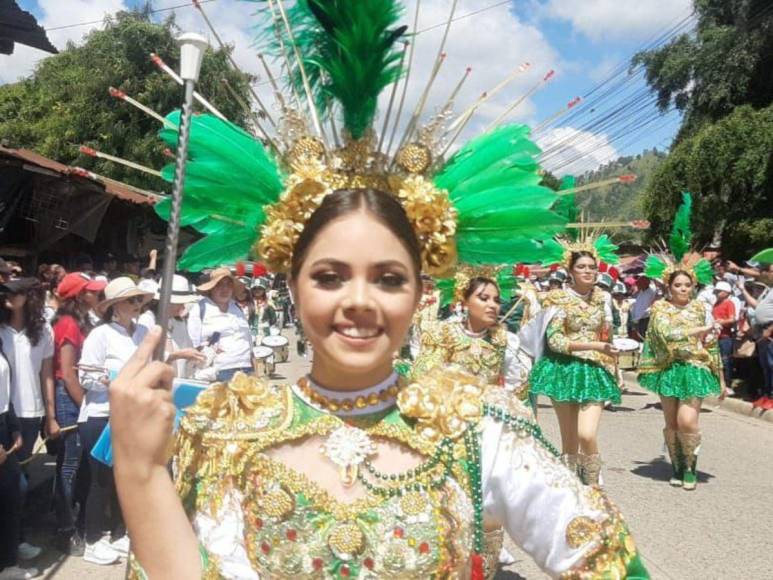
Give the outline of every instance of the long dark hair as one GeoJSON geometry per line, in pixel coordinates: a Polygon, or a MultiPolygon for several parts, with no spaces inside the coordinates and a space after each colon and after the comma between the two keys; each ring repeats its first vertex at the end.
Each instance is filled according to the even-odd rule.
{"type": "Polygon", "coordinates": [[[291,269],[291,276],[296,279],[311,244],[322,229],[334,220],[364,208],[397,237],[409,253],[414,269],[416,280],[420,287],[421,253],[419,242],[403,208],[397,200],[389,194],[375,189],[340,189],[326,196],[321,204],[308,220],[293,250],[291,269]]]}
{"type": "Polygon", "coordinates": [[[59,301],[61,302],[52,321],[52,327],[63,317],[68,316],[74,319],[84,336],[88,334],[93,328],[89,315],[84,313],[81,304],[76,296],[59,301]]]}
{"type": "MultiPolygon", "coordinates": [[[[23,329],[31,345],[36,346],[41,338],[46,321],[44,315],[45,293],[43,289],[39,284],[18,294],[25,294],[27,298],[23,309],[24,327],[23,329]]],[[[9,324],[12,316],[12,310],[6,306],[4,299],[0,301],[0,324],[9,324]]]]}

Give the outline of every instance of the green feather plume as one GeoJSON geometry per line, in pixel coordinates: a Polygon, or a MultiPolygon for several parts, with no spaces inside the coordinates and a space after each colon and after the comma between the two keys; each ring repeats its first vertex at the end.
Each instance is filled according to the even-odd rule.
{"type": "MultiPolygon", "coordinates": [[[[190,246],[178,262],[179,269],[197,271],[247,258],[253,245],[259,236],[259,228],[265,219],[264,206],[277,201],[283,189],[283,177],[276,162],[259,141],[235,125],[210,115],[196,115],[192,119],[180,225],[192,227],[206,236],[190,246]]],[[[173,149],[177,146],[178,130],[166,126],[159,134],[162,140],[173,149]]],[[[155,212],[168,221],[172,200],[166,199],[155,205],[155,212]]],[[[169,164],[162,169],[162,177],[171,183],[174,178],[174,164],[169,164]]],[[[179,127],[180,111],[174,111],[166,117],[175,127],[179,127]]]]}
{"type": "Polygon", "coordinates": [[[698,283],[706,285],[711,283],[713,281],[714,273],[710,262],[704,258],[701,258],[693,267],[693,272],[698,283]]]}
{"type": "Polygon", "coordinates": [[[444,307],[454,302],[455,298],[455,280],[453,276],[449,278],[444,278],[436,279],[436,287],[440,294],[439,298],[441,307],[444,307]]]}
{"type": "Polygon", "coordinates": [[[434,179],[435,186],[446,190],[458,214],[456,239],[460,262],[471,264],[499,264],[538,261],[540,248],[536,240],[547,239],[564,230],[566,219],[551,209],[559,198],[555,191],[540,185],[542,178],[537,160],[540,150],[529,138],[529,128],[523,125],[512,124],[503,126],[471,140],[446,162],[434,179]]]}
{"type": "Polygon", "coordinates": [[[660,280],[668,266],[666,262],[661,258],[655,255],[650,255],[645,262],[644,273],[649,278],[660,280]]]}
{"type": "Polygon", "coordinates": [[[676,261],[680,262],[685,255],[690,251],[692,240],[692,232],[690,226],[690,220],[692,205],[692,198],[689,192],[682,193],[682,203],[676,213],[669,241],[669,247],[676,261]]]}
{"type": "Polygon", "coordinates": [[[619,248],[617,245],[612,242],[608,235],[604,234],[597,238],[594,243],[594,248],[595,248],[600,260],[610,265],[614,265],[618,263],[619,259],[616,253],[619,248]]]}
{"type": "MultiPolygon", "coordinates": [[[[402,13],[401,4],[395,0],[299,0],[288,15],[296,45],[301,53],[304,69],[310,84],[318,111],[323,115],[329,114],[334,101],[342,107],[344,126],[355,140],[362,137],[375,116],[378,97],[384,88],[397,80],[401,74],[400,51],[395,49],[395,44],[406,30],[405,26],[394,28],[402,13]]],[[[303,89],[300,68],[296,66],[292,74],[292,81],[302,95],[303,89]]]]}

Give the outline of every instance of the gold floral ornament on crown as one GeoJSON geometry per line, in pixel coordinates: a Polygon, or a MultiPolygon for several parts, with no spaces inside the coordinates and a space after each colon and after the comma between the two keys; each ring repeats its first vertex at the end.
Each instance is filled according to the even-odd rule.
{"type": "Polygon", "coordinates": [[[352,188],[374,188],[390,193],[400,201],[420,243],[423,270],[432,275],[441,275],[449,271],[456,262],[455,240],[457,213],[444,190],[438,188],[423,175],[431,167],[432,155],[428,147],[413,142],[401,148],[395,159],[397,167],[392,172],[384,168],[384,161],[375,151],[376,144],[373,132],[369,133],[359,140],[348,139],[343,147],[328,151],[320,140],[309,136],[301,136],[288,149],[285,160],[291,171],[287,179],[284,192],[278,202],[265,208],[266,218],[256,250],[273,272],[288,272],[291,268],[292,252],[310,216],[321,204],[325,197],[337,189],[352,188]]]}
{"type": "Polygon", "coordinates": [[[496,281],[499,274],[506,267],[501,265],[496,266],[492,265],[473,266],[464,264],[458,267],[454,275],[454,298],[456,302],[462,302],[464,299],[464,295],[471,281],[475,278],[481,277],[496,281]]]}

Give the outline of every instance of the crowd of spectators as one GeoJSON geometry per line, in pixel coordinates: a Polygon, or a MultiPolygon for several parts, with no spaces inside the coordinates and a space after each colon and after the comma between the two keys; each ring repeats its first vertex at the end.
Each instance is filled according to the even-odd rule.
{"type": "MultiPolygon", "coordinates": [[[[27,540],[22,524],[28,492],[26,469],[42,440],[56,460],[54,502],[57,548],[96,565],[110,565],[127,556],[129,547],[116,497],[111,467],[91,455],[110,418],[109,385],[159,317],[160,282],[157,273],[157,254],[152,250],[145,261],[131,255],[119,261],[113,254],[104,255],[97,269],[90,255],[75,256],[70,273],[58,264],[42,264],[32,276],[15,263],[0,259],[0,521],[0,578],[32,578],[37,572],[26,564],[40,555],[41,549],[27,540]]],[[[172,283],[166,358],[180,378],[208,381],[227,380],[239,371],[256,371],[255,346],[293,320],[293,308],[285,281],[256,267],[248,277],[243,269],[220,267],[195,280],[176,274],[172,283]]],[[[719,328],[718,336],[726,386],[764,410],[773,408],[773,264],[738,265],[731,261],[716,260],[714,282],[699,289],[696,298],[705,302],[719,328]]],[[[614,268],[601,268],[597,285],[608,293],[608,316],[613,338],[641,342],[646,335],[652,304],[664,296],[663,285],[640,274],[621,274],[614,268]]],[[[528,276],[538,293],[564,286],[567,273],[554,269],[541,276],[528,276]]]]}
{"type": "MultiPolygon", "coordinates": [[[[23,526],[28,490],[27,470],[35,452],[43,449],[56,457],[54,501],[56,548],[70,555],[77,556],[94,565],[111,565],[128,555],[129,543],[118,505],[111,466],[91,455],[110,418],[109,384],[132,355],[146,333],[159,319],[158,305],[162,288],[156,269],[156,251],[152,251],[145,262],[131,255],[120,262],[109,253],[98,266],[86,255],[76,256],[71,262],[77,269],[68,272],[58,264],[41,265],[33,274],[25,272],[17,264],[0,259],[0,513],[0,578],[33,578],[39,572],[28,565],[42,550],[27,540],[23,526]]],[[[173,276],[165,358],[180,378],[208,381],[229,379],[236,371],[254,372],[253,347],[291,321],[290,297],[282,280],[256,270],[250,278],[225,267],[216,269],[198,278],[196,286],[184,275],[173,276]]]]}

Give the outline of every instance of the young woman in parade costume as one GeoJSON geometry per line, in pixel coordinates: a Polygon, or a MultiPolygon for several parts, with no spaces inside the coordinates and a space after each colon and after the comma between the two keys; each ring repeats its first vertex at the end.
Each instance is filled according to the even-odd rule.
{"type": "Polygon", "coordinates": [[[580,241],[558,240],[545,245],[546,262],[551,262],[550,253],[562,256],[562,264],[572,278],[567,288],[552,290],[544,297],[542,305],[547,311],[548,321],[546,335],[547,348],[545,354],[535,365],[529,377],[531,393],[546,395],[552,400],[559,423],[562,442],[562,457],[569,467],[576,470],[586,484],[598,484],[602,465],[597,435],[605,400],[620,403],[620,390],[616,378],[616,352],[610,341],[612,317],[603,291],[595,286],[599,262],[616,263],[615,247],[604,235],[597,238],[589,236],[580,241]]]}
{"type": "Polygon", "coordinates": [[[685,192],[682,204],[676,215],[669,245],[673,256],[650,256],[646,263],[645,273],[648,277],[662,280],[667,290],[666,299],[655,302],[652,307],[650,324],[644,344],[638,379],[642,386],[660,396],[665,420],[664,437],[672,465],[671,485],[692,491],[696,486],[696,463],[702,437],[698,426],[702,399],[708,396],[724,396],[725,388],[715,326],[709,305],[694,297],[696,285],[710,283],[712,279],[712,267],[708,261],[690,253],[691,234],[690,227],[691,195],[685,192]]]}
{"type": "MultiPolygon", "coordinates": [[[[493,573],[501,535],[486,533],[503,527],[551,576],[648,576],[620,514],[599,489],[584,486],[559,460],[523,406],[502,390],[455,368],[436,368],[411,383],[401,382],[393,371],[393,356],[404,340],[421,295],[420,274],[448,275],[458,258],[467,264],[517,263],[537,232],[549,238],[565,223],[550,211],[558,196],[543,186],[526,127],[504,125],[473,140],[447,160],[442,156],[446,145],[437,135],[449,113],[418,128],[418,114],[393,155],[378,144],[372,127],[379,92],[400,77],[400,53],[393,48],[404,28],[395,29],[400,7],[386,0],[316,1],[298,2],[289,17],[277,3],[288,29],[279,31],[279,45],[291,35],[303,91],[315,105],[335,102],[342,115],[338,137],[324,131],[313,107],[308,130],[284,97],[279,134],[263,143],[230,124],[205,114],[193,117],[182,220],[208,235],[187,250],[179,266],[195,269],[246,257],[253,245],[271,271],[287,273],[301,323],[315,354],[310,374],[293,385],[273,386],[240,373],[205,390],[184,414],[174,447],[174,484],[166,469],[174,412],[169,391],[170,369],[159,363],[146,364],[158,337],[155,333],[111,387],[114,458],[120,496],[138,562],[150,578],[373,577],[483,577],[493,573]],[[218,216],[225,214],[244,223],[223,228],[218,216]],[[295,16],[303,16],[303,27],[292,26],[295,16]]],[[[161,136],[174,147],[178,131],[166,128],[161,136]]]]}
{"type": "Polygon", "coordinates": [[[522,348],[520,339],[499,320],[503,298],[501,288],[509,295],[513,285],[512,276],[499,267],[475,267],[463,266],[458,269],[454,277],[438,281],[442,303],[452,302],[462,304],[465,315],[461,321],[437,321],[423,324],[418,341],[418,348],[411,372],[414,377],[420,376],[435,366],[455,365],[470,373],[480,377],[489,384],[502,387],[512,392],[523,402],[528,398],[528,373],[531,368],[533,355],[522,348]]]}

